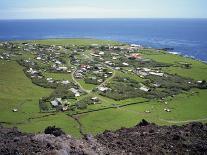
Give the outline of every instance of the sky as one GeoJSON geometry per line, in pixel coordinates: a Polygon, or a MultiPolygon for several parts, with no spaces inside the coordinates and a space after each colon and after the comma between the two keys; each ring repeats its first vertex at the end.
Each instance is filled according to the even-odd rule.
{"type": "Polygon", "coordinates": [[[207,18],[207,0],[0,0],[0,19],[46,19],[55,18],[53,19],[62,18],[207,18]]]}

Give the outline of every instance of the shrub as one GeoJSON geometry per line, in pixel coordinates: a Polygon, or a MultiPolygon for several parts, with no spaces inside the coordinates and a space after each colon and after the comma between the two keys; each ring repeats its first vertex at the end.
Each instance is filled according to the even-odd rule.
{"type": "Polygon", "coordinates": [[[60,136],[64,134],[65,134],[62,130],[61,128],[57,128],[54,126],[49,126],[45,129],[44,133],[46,134],[50,134],[55,136],[56,137],[60,136]]]}
{"type": "Polygon", "coordinates": [[[51,94],[49,98],[54,99],[54,98],[58,98],[67,99],[74,98],[75,96],[68,88],[67,86],[61,86],[61,85],[57,87],[51,94]]]}

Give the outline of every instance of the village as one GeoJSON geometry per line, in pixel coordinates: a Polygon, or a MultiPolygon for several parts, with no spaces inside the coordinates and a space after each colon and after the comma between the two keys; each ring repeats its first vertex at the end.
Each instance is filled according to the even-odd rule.
{"type": "MultiPolygon", "coordinates": [[[[165,98],[174,96],[185,91],[190,91],[192,88],[207,89],[207,83],[203,80],[196,81],[192,79],[170,74],[163,71],[163,69],[172,66],[171,64],[158,62],[144,57],[141,51],[146,50],[142,46],[133,44],[131,45],[103,45],[93,44],[86,46],[69,45],[65,46],[57,45],[46,45],[27,42],[17,43],[19,42],[4,42],[0,44],[0,59],[8,61],[15,61],[22,66],[25,74],[32,82],[32,83],[41,87],[53,89],[53,91],[50,96],[42,96],[39,101],[40,112],[73,111],[78,111],[87,109],[88,106],[101,105],[104,101],[100,98],[104,97],[118,101],[127,99],[140,97],[148,100],[155,99],[163,101],[166,105],[165,112],[172,112],[167,106],[165,98]],[[57,79],[48,75],[58,75],[65,78],[57,79]],[[89,85],[91,86],[90,88],[86,87],[89,85]],[[137,78],[131,78],[132,76],[137,78]]],[[[187,63],[180,63],[181,67],[189,68],[192,66],[187,63]]],[[[13,109],[14,112],[18,112],[18,109],[13,109]]],[[[145,113],[151,113],[148,109],[145,113]]],[[[99,108],[101,106],[95,106],[99,108]]]]}

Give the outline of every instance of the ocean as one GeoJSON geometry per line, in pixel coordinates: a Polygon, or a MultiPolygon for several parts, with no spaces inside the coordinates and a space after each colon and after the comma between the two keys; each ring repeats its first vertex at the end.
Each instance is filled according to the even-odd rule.
{"type": "Polygon", "coordinates": [[[0,41],[11,40],[28,40],[39,39],[62,38],[92,38],[112,40],[120,41],[129,43],[140,44],[146,47],[159,48],[172,48],[175,50],[172,52],[177,52],[183,55],[192,57],[203,61],[207,61],[207,19],[56,19],[58,20],[52,19],[54,20],[0,20],[0,41]]]}

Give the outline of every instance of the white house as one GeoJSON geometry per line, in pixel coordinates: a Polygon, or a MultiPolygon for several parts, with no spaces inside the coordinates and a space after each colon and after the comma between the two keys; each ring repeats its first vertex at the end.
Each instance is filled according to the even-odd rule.
{"type": "Polygon", "coordinates": [[[56,98],[55,100],[51,101],[52,106],[56,107],[61,104],[62,104],[62,99],[60,98],[56,98]]]}
{"type": "Polygon", "coordinates": [[[102,92],[106,91],[110,88],[104,87],[98,87],[98,90],[102,92]]]}
{"type": "Polygon", "coordinates": [[[143,86],[139,88],[141,90],[147,92],[151,90],[145,86],[143,86]]]}
{"type": "Polygon", "coordinates": [[[129,66],[129,64],[125,62],[121,63],[125,66],[129,66]]]}

